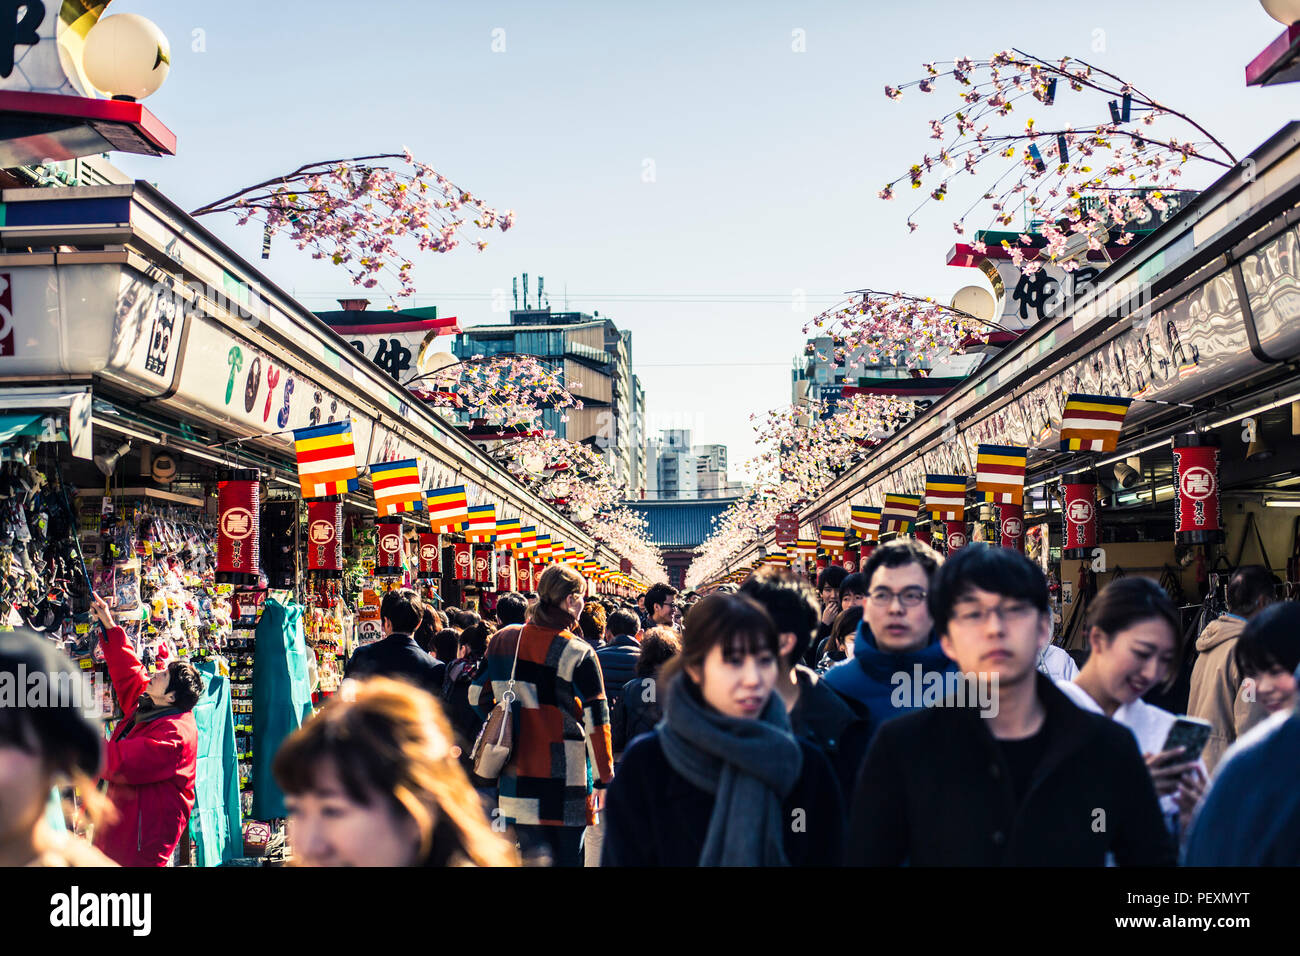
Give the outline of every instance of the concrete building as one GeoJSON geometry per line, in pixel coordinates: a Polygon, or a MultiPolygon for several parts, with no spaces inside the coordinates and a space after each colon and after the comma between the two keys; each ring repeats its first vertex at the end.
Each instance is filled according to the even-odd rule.
{"type": "Polygon", "coordinates": [[[632,333],[618,329],[612,321],[596,313],[555,312],[548,306],[511,310],[509,324],[469,326],[456,336],[450,350],[459,359],[510,353],[534,356],[552,368],[564,384],[584,404],[581,410],[544,409],[541,426],[568,440],[588,444],[605,457],[617,483],[626,487],[629,496],[639,496],[646,483],[642,449],[644,429],[644,392],[632,370],[632,333]]]}
{"type": "Polygon", "coordinates": [[[727,449],[725,445],[692,445],[692,432],[687,429],[662,430],[658,438],[650,440],[646,446],[646,495],[647,499],[672,500],[733,497],[745,490],[743,485],[729,481],[727,473],[727,449]]]}

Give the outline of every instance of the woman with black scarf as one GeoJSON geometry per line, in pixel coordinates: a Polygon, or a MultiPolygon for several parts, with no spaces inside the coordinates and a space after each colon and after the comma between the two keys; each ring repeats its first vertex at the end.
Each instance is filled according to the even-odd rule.
{"type": "Polygon", "coordinates": [[[652,734],[643,736],[627,749],[607,796],[603,866],[827,866],[841,863],[844,822],[838,783],[823,753],[792,735],[786,709],[774,689],[778,671],[778,635],[765,609],[744,595],[716,593],[703,598],[686,617],[681,653],[667,666],[659,685],[665,692],[664,717],[652,734]]]}

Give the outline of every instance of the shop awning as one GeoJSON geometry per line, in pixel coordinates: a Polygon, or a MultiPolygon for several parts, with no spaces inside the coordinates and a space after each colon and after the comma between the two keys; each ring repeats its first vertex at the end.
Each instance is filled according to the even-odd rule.
{"type": "Polygon", "coordinates": [[[21,436],[37,436],[43,433],[42,415],[30,413],[26,414],[0,414],[0,443],[5,443],[21,436]]]}
{"type": "Polygon", "coordinates": [[[90,459],[93,452],[91,425],[91,389],[87,387],[71,389],[65,386],[16,386],[0,385],[0,443],[26,434],[38,437],[43,441],[69,441],[71,452],[75,457],[90,459]],[[47,426],[45,419],[53,420],[47,426]]]}

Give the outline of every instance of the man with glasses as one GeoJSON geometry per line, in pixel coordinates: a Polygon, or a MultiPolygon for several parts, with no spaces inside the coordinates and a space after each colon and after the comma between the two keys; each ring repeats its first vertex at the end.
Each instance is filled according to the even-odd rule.
{"type": "Polygon", "coordinates": [[[943,675],[954,667],[940,646],[926,603],[931,580],[943,559],[932,548],[911,538],[902,538],[877,547],[864,564],[861,574],[866,590],[862,622],[854,638],[853,657],[830,668],[822,678],[868,720],[872,734],[886,721],[919,708],[920,694],[901,693],[905,681],[909,687],[926,679],[926,675],[943,675]]]}
{"type": "Polygon", "coordinates": [[[1172,865],[1175,855],[1149,774],[1131,733],[1121,724],[1079,708],[1035,668],[1038,652],[1050,637],[1051,614],[1046,580],[1038,567],[1016,551],[975,544],[958,551],[936,574],[927,602],[943,648],[967,680],[940,703],[886,724],[875,736],[859,776],[851,808],[849,862],[856,865],[1101,866],[1111,860],[1122,865],[1172,865]]]}

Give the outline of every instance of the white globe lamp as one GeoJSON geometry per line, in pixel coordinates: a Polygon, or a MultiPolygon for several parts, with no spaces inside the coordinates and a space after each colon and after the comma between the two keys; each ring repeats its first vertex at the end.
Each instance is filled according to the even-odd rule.
{"type": "Polygon", "coordinates": [[[1261,0],[1261,5],[1270,16],[1287,27],[1300,20],[1300,0],[1261,0]]]}
{"type": "Polygon", "coordinates": [[[100,19],[87,36],[83,52],[83,68],[87,77],[94,86],[117,99],[136,101],[150,96],[164,84],[170,70],[170,47],[166,37],[158,26],[142,16],[126,13],[100,19]]]}

